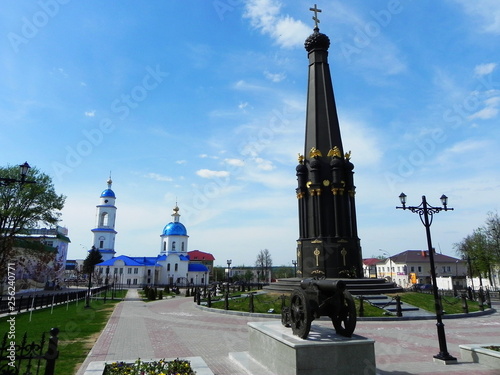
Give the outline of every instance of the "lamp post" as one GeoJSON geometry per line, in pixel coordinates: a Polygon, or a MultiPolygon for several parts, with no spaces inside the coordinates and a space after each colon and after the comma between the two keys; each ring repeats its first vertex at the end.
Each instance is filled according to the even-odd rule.
{"type": "Polygon", "coordinates": [[[389,253],[386,251],[382,249],[379,249],[379,251],[383,252],[384,255],[388,256],[389,260],[390,276],[391,282],[393,282],[392,270],[393,268],[392,263],[392,259],[389,253]]]}
{"type": "Polygon", "coordinates": [[[425,196],[422,196],[422,203],[417,206],[406,206],[406,195],[402,192],[399,197],[402,205],[401,207],[395,207],[398,209],[409,210],[413,213],[418,213],[421,221],[426,229],[426,236],[428,247],[430,266],[435,307],[437,324],[436,323],[440,352],[433,358],[447,362],[455,362],[458,360],[448,353],[444,325],[441,317],[442,311],[436,280],[436,275],[434,259],[434,250],[432,244],[430,230],[434,214],[444,211],[453,210],[453,208],[448,208],[447,203],[448,198],[444,194],[440,197],[443,207],[435,207],[428,205],[425,196]]]}
{"type": "Polygon", "coordinates": [[[230,268],[232,261],[230,258],[228,261],[227,259],[228,271],[227,277],[227,281],[229,284],[230,272],[230,268]]]}
{"type": "Polygon", "coordinates": [[[0,186],[6,186],[14,183],[18,183],[22,186],[23,184],[30,183],[35,183],[37,182],[33,181],[26,180],[27,175],[30,168],[31,168],[27,162],[23,163],[25,164],[19,165],[19,169],[20,179],[6,178],[0,178],[0,186]]]}
{"type": "Polygon", "coordinates": [[[296,272],[297,262],[296,260],[292,260],[292,263],[294,267],[294,276],[295,278],[297,274],[296,272]]]}

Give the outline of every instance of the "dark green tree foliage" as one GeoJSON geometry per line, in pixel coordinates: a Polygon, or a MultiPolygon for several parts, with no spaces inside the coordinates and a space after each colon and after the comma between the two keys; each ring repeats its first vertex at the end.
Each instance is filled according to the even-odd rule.
{"type": "Polygon", "coordinates": [[[83,272],[89,275],[89,276],[93,274],[96,265],[102,262],[103,261],[101,253],[93,246],[91,250],[89,252],[83,264],[83,272]]]}
{"type": "Polygon", "coordinates": [[[486,221],[486,226],[475,229],[472,234],[468,235],[460,242],[454,245],[456,251],[463,259],[468,261],[470,265],[469,273],[477,277],[488,277],[492,283],[492,274],[495,268],[499,266],[500,262],[500,219],[497,213],[490,212],[486,221]]]}
{"type": "MultiPolygon", "coordinates": [[[[65,196],[56,194],[51,178],[36,168],[31,168],[26,180],[31,181],[35,181],[37,183],[12,183],[5,186],[0,186],[0,264],[6,264],[15,256],[14,251],[14,242],[17,235],[24,233],[30,229],[55,226],[58,223],[65,200],[65,196]]],[[[0,177],[5,178],[19,179],[19,167],[0,167],[0,177]]],[[[0,277],[4,278],[7,267],[3,267],[0,271],[0,277]]]]}

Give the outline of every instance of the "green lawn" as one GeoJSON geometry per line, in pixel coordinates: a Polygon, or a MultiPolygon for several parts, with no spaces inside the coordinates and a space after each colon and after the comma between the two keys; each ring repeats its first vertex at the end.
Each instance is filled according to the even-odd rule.
{"type": "MultiPolygon", "coordinates": [[[[282,299],[279,294],[269,293],[256,295],[254,298],[254,313],[267,313],[270,309],[274,310],[273,314],[281,315],[282,299]]],[[[240,293],[229,296],[235,299],[229,299],[229,310],[232,310],[245,312],[249,312],[249,298],[246,293],[240,293]]],[[[381,317],[386,316],[387,313],[381,309],[364,302],[363,304],[364,312],[364,317],[381,317]]],[[[224,309],[224,300],[212,303],[212,308],[224,309]]],[[[359,304],[359,300],[355,297],[356,311],[359,311],[360,306],[359,304]]],[[[287,297],[285,304],[288,306],[290,302],[289,298],[287,297]]]]}
{"type": "MultiPolygon", "coordinates": [[[[89,308],[85,308],[85,301],[74,302],[54,307],[52,313],[50,308],[33,311],[31,317],[29,312],[15,315],[15,325],[16,343],[20,344],[25,331],[28,336],[28,342],[34,341],[39,342],[43,332],[47,332],[47,341],[49,330],[53,327],[59,328],[59,357],[56,363],[56,375],[68,375],[76,373],[77,369],[84,360],[107,322],[116,304],[121,301],[127,290],[117,292],[114,302],[108,297],[106,304],[100,299],[92,300],[89,308]]],[[[0,318],[0,325],[8,330],[7,317],[0,318]]]]}
{"type": "MultiPolygon", "coordinates": [[[[433,313],[435,312],[435,308],[434,297],[432,293],[406,292],[398,295],[400,295],[401,301],[415,306],[433,313]]],[[[449,297],[442,297],[442,301],[443,309],[446,314],[456,314],[463,313],[462,304],[461,298],[449,297]]],[[[467,301],[469,312],[480,311],[479,306],[477,302],[471,301],[467,301]]],[[[396,295],[388,295],[393,297],[396,295]]]]}
{"type": "MultiPolygon", "coordinates": [[[[281,308],[282,304],[280,295],[269,293],[256,295],[254,298],[254,313],[267,313],[270,309],[274,310],[273,314],[281,314],[281,308]]],[[[409,292],[399,294],[401,301],[431,312],[435,312],[433,295],[429,293],[409,292]]],[[[249,312],[249,298],[246,293],[239,293],[230,295],[229,306],[229,310],[249,312]]],[[[463,313],[461,298],[449,297],[443,297],[442,301],[445,314],[458,314],[463,313]]],[[[363,304],[364,312],[363,317],[380,317],[395,316],[395,314],[388,314],[385,310],[369,304],[365,301],[363,304]]],[[[467,300],[469,312],[474,312],[480,310],[477,302],[467,300]]],[[[212,303],[212,308],[224,309],[224,301],[220,300],[212,303]]],[[[360,303],[358,298],[355,298],[356,310],[359,314],[360,303]]],[[[285,302],[289,305],[289,298],[285,302]]],[[[395,297],[395,295],[387,295],[390,297],[395,297]]]]}

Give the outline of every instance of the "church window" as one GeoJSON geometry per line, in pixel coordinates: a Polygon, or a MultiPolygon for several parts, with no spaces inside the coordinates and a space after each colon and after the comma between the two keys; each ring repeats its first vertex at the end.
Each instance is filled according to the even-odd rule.
{"type": "Polygon", "coordinates": [[[201,283],[204,284],[204,278],[202,276],[201,283]]]}
{"type": "Polygon", "coordinates": [[[172,250],[175,251],[175,244],[176,244],[174,240],[172,243],[172,250]]]}
{"type": "Polygon", "coordinates": [[[121,276],[123,273],[123,268],[120,268],[120,272],[119,272],[121,276]]]}
{"type": "Polygon", "coordinates": [[[136,268],[138,267],[134,268],[134,274],[138,274],[138,268],[136,268]]]}
{"type": "Polygon", "coordinates": [[[108,226],[108,218],[109,216],[107,212],[103,212],[101,215],[100,220],[100,227],[104,227],[108,226]]]}
{"type": "Polygon", "coordinates": [[[167,266],[167,271],[170,271],[171,265],[170,267],[170,263],[168,263],[167,266]]]}
{"type": "Polygon", "coordinates": [[[117,274],[118,272],[118,268],[114,268],[114,274],[117,274]]]}
{"type": "Polygon", "coordinates": [[[185,250],[184,244],[185,246],[184,242],[182,242],[181,249],[182,251],[186,251],[185,250]]]}
{"type": "Polygon", "coordinates": [[[166,247],[167,243],[165,241],[163,244],[163,250],[166,251],[166,247]]]}
{"type": "Polygon", "coordinates": [[[178,271],[178,265],[176,262],[175,267],[175,271],[178,271]]]}
{"type": "Polygon", "coordinates": [[[418,272],[422,272],[422,267],[420,266],[418,266],[418,272]]]}
{"type": "Polygon", "coordinates": [[[152,270],[148,269],[147,274],[149,276],[151,276],[151,271],[152,270]]]}
{"type": "Polygon", "coordinates": [[[103,249],[102,248],[104,247],[104,242],[102,239],[99,243],[99,248],[103,249]]]}
{"type": "Polygon", "coordinates": [[[135,279],[137,278],[133,279],[133,284],[136,285],[137,285],[137,279],[135,279]]]}
{"type": "Polygon", "coordinates": [[[127,285],[131,285],[131,279],[127,279],[127,285]]]}
{"type": "Polygon", "coordinates": [[[147,280],[148,285],[149,284],[151,283],[151,279],[149,277],[147,280]]]}
{"type": "Polygon", "coordinates": [[[130,266],[127,270],[127,273],[130,274],[132,273],[132,269],[130,266]]]}

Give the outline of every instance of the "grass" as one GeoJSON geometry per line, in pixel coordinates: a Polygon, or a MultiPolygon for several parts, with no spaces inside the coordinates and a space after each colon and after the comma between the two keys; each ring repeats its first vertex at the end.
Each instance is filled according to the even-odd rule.
{"type": "MultiPolygon", "coordinates": [[[[254,296],[254,313],[267,313],[271,309],[273,310],[273,314],[277,314],[281,315],[282,305],[282,299],[281,295],[273,293],[268,293],[264,294],[259,294],[254,296]]],[[[234,299],[229,299],[229,309],[232,310],[245,312],[249,312],[249,303],[250,298],[244,293],[239,293],[229,296],[234,299]]],[[[387,313],[383,310],[377,307],[371,305],[365,302],[363,305],[364,311],[363,317],[381,317],[386,316],[387,313]]],[[[224,300],[211,303],[213,308],[224,309],[224,300]]],[[[359,300],[355,298],[356,311],[359,312],[360,305],[359,300]]],[[[288,307],[290,301],[288,296],[285,303],[288,307]]]]}
{"type": "MultiPolygon", "coordinates": [[[[15,315],[15,325],[16,343],[20,344],[23,335],[26,331],[28,335],[28,342],[39,342],[43,332],[47,333],[47,341],[49,330],[54,327],[60,328],[58,345],[59,357],[56,362],[55,375],[62,375],[74,374],[86,357],[108,320],[116,304],[121,301],[127,291],[117,291],[115,301],[108,298],[105,304],[102,299],[91,300],[89,308],[85,308],[85,301],[74,302],[54,307],[52,313],[50,308],[32,311],[31,322],[29,312],[15,315]]],[[[2,317],[0,321],[1,327],[8,327],[7,319],[11,317],[2,317]]]]}
{"type": "MultiPolygon", "coordinates": [[[[268,313],[271,308],[274,314],[281,314],[282,301],[280,294],[270,293],[255,295],[254,300],[254,313],[268,313]]],[[[399,294],[402,302],[406,303],[430,312],[435,312],[434,301],[433,294],[416,292],[407,292],[399,294]]],[[[249,297],[244,293],[230,295],[229,304],[229,310],[249,312],[249,297]]],[[[461,298],[449,297],[442,297],[443,310],[448,314],[459,314],[463,313],[461,298]]],[[[390,314],[378,307],[371,305],[365,301],[363,305],[364,311],[363,317],[381,317],[394,316],[394,313],[390,314]]],[[[480,311],[477,301],[467,301],[469,312],[480,311]]],[[[222,298],[221,300],[212,303],[212,308],[224,309],[224,302],[222,298]]],[[[356,309],[359,317],[359,310],[360,306],[359,299],[355,298],[356,309]]],[[[289,305],[289,297],[285,302],[289,305]]],[[[395,297],[395,295],[387,295],[390,297],[395,297]]]]}
{"type": "MultiPolygon", "coordinates": [[[[400,294],[401,301],[420,308],[421,309],[426,310],[430,312],[435,312],[434,296],[430,293],[412,292],[407,292],[400,294]]],[[[461,298],[449,297],[442,297],[442,303],[443,309],[446,314],[458,314],[463,313],[462,304],[461,298]]],[[[469,312],[480,311],[479,306],[477,302],[473,301],[467,301],[469,312]]],[[[393,297],[397,295],[387,295],[393,297]]]]}

